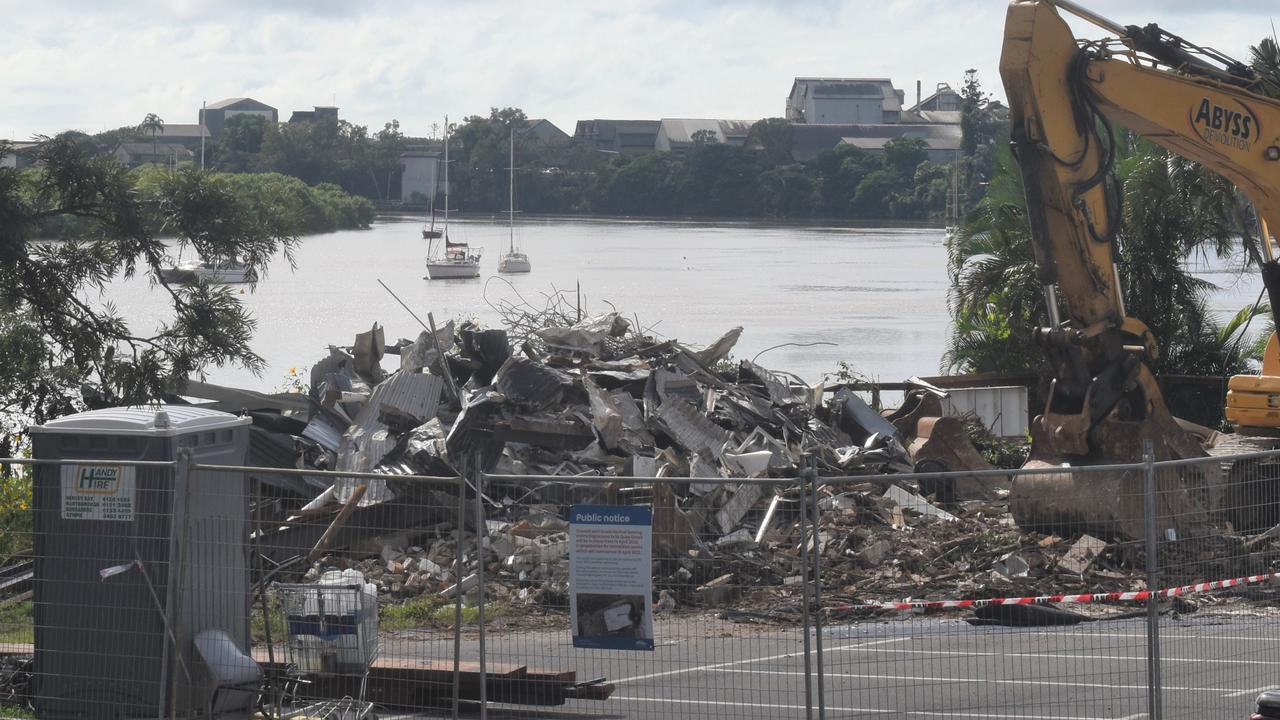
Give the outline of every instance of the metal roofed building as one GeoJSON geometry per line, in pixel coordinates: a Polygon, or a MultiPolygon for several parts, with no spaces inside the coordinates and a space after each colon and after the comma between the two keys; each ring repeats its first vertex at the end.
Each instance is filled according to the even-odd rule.
{"type": "Polygon", "coordinates": [[[744,145],[754,121],[742,120],[700,119],[685,119],[665,118],[661,120],[655,142],[655,150],[663,152],[686,152],[695,145],[694,135],[700,132],[710,133],[716,143],[737,146],[744,145]]]}
{"type": "Polygon", "coordinates": [[[328,118],[336,121],[338,118],[338,112],[339,108],[336,106],[313,106],[313,110],[297,110],[292,113],[288,121],[289,123],[312,122],[328,118]]]}
{"type": "Polygon", "coordinates": [[[441,180],[442,170],[441,153],[433,150],[409,150],[398,156],[402,173],[400,199],[404,203],[426,203],[434,205],[440,194],[446,192],[441,180]]]}
{"type": "Polygon", "coordinates": [[[227,119],[236,115],[247,114],[259,115],[269,122],[274,123],[279,122],[278,109],[251,98],[227,98],[207,105],[199,111],[199,123],[206,127],[213,137],[220,137],[227,119]]]}
{"type": "Polygon", "coordinates": [[[13,168],[18,169],[32,166],[35,162],[34,157],[42,143],[36,142],[12,142],[10,152],[0,155],[0,167],[13,168]]]}
{"type": "Polygon", "coordinates": [[[959,157],[961,141],[961,130],[959,125],[936,124],[896,124],[839,124],[817,125],[795,124],[792,130],[792,155],[797,162],[808,162],[825,150],[831,150],[841,145],[852,146],[870,153],[882,153],[884,144],[892,139],[900,137],[913,137],[923,139],[928,145],[929,162],[938,163],[952,162],[959,157]]]}
{"type": "MultiPolygon", "coordinates": [[[[948,83],[938,83],[933,94],[923,99],[918,98],[918,102],[907,111],[914,113],[925,111],[960,111],[962,99],[959,93],[952,89],[948,83]]],[[[917,83],[917,96],[919,93],[919,83],[917,83]]]]}
{"type": "Polygon", "coordinates": [[[535,137],[544,144],[565,144],[571,141],[570,136],[553,123],[544,118],[531,118],[526,120],[525,128],[517,132],[523,136],[530,136],[535,137]]]}
{"type": "Polygon", "coordinates": [[[148,163],[168,164],[172,162],[188,161],[194,159],[194,154],[184,146],[176,143],[161,143],[157,141],[154,145],[149,142],[125,143],[120,144],[112,154],[116,161],[124,165],[133,166],[148,163]]]}
{"type": "Polygon", "coordinates": [[[156,134],[155,139],[156,143],[165,144],[198,145],[202,138],[209,139],[211,135],[206,127],[200,124],[172,124],[166,123],[162,131],[156,134]]]}
{"type": "Polygon", "coordinates": [[[787,99],[785,118],[792,123],[820,124],[895,123],[900,121],[905,96],[904,92],[893,87],[891,80],[884,78],[842,78],[796,77],[787,99]]]}
{"type": "Polygon", "coordinates": [[[572,143],[588,146],[600,151],[627,154],[641,154],[654,152],[660,124],[659,120],[627,120],[594,119],[577,121],[572,143]]]}

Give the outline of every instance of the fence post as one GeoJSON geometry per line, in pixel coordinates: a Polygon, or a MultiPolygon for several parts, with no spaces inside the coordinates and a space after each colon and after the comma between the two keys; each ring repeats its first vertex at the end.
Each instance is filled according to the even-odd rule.
{"type": "Polygon", "coordinates": [[[808,490],[805,486],[805,472],[802,468],[797,479],[800,487],[800,501],[799,526],[801,531],[800,544],[802,609],[803,633],[803,654],[806,718],[812,720],[813,714],[812,663],[811,651],[812,643],[810,635],[810,597],[808,548],[809,536],[808,490]]]}
{"type": "Polygon", "coordinates": [[[810,493],[811,530],[813,539],[813,587],[814,609],[813,618],[815,633],[818,715],[819,720],[825,720],[824,666],[821,610],[821,594],[822,590],[821,571],[820,512],[817,493],[818,475],[813,458],[808,456],[805,461],[806,467],[803,474],[808,486],[804,491],[810,493]]]}
{"type": "MultiPolygon", "coordinates": [[[[181,648],[177,643],[173,628],[174,623],[186,612],[183,601],[188,581],[187,576],[191,562],[190,549],[191,535],[190,510],[192,485],[191,478],[192,453],[189,447],[180,447],[176,454],[174,489],[182,494],[182,525],[180,547],[177,559],[177,592],[173,594],[173,607],[163,608],[153,588],[152,593],[166,630],[175,661],[186,670],[181,648]]],[[[169,718],[178,718],[177,695],[177,673],[170,673],[168,686],[169,700],[169,718]]],[[[152,583],[147,579],[148,587],[152,583]]],[[[264,617],[264,623],[270,620],[264,617]]]]}
{"type": "Polygon", "coordinates": [[[1159,621],[1158,591],[1158,549],[1156,520],[1157,514],[1157,492],[1156,473],[1152,441],[1148,439],[1143,442],[1144,482],[1144,499],[1146,534],[1146,568],[1148,596],[1147,603],[1147,650],[1148,672],[1148,717],[1152,720],[1162,720],[1162,695],[1160,673],[1159,621]]]}
{"type": "Polygon", "coordinates": [[[485,618],[485,562],[486,556],[484,544],[487,534],[487,527],[484,508],[483,477],[481,454],[477,452],[473,456],[470,468],[476,491],[475,505],[477,585],[478,589],[477,602],[479,685],[480,720],[487,720],[487,680],[485,618]]]}
{"type": "Polygon", "coordinates": [[[462,613],[463,594],[462,590],[463,572],[464,532],[465,528],[467,484],[463,476],[459,475],[457,484],[458,502],[456,520],[455,557],[454,563],[455,597],[453,632],[453,646],[452,711],[451,716],[452,720],[459,720],[461,676],[460,671],[462,613]]]}

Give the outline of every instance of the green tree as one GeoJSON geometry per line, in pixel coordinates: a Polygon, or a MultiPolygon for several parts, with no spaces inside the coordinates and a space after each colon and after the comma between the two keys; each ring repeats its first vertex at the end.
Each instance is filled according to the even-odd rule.
{"type": "Polygon", "coordinates": [[[128,170],[97,154],[93,145],[68,134],[45,140],[38,153],[39,167],[22,171],[0,167],[0,376],[0,411],[39,422],[82,408],[148,402],[181,388],[186,379],[208,367],[236,363],[257,370],[263,363],[250,347],[254,321],[228,287],[203,284],[171,287],[160,276],[168,248],[160,234],[174,235],[203,258],[239,256],[262,274],[269,259],[282,250],[288,255],[297,235],[291,220],[269,204],[248,205],[217,175],[192,169],[163,174],[145,190],[138,190],[128,170]],[[113,277],[145,274],[169,299],[170,313],[151,334],[134,331],[109,303],[95,302],[113,277]],[[74,216],[84,229],[65,243],[36,242],[43,221],[74,216]]]}
{"type": "Polygon", "coordinates": [[[719,142],[716,132],[708,129],[700,129],[691,134],[690,138],[694,146],[718,144],[719,142]]]}
{"type": "Polygon", "coordinates": [[[804,167],[813,178],[821,201],[819,210],[825,214],[844,215],[850,212],[851,203],[859,185],[870,172],[881,168],[881,162],[876,158],[851,145],[842,145],[830,150],[821,152],[804,167]]]}
{"type": "Polygon", "coordinates": [[[222,142],[231,151],[252,155],[261,153],[267,122],[263,116],[254,114],[240,114],[227,119],[223,129],[222,142]]]}
{"type": "Polygon", "coordinates": [[[376,189],[380,191],[381,200],[389,200],[393,175],[400,169],[400,155],[406,150],[407,144],[398,120],[394,119],[384,125],[383,129],[376,133],[369,154],[369,170],[376,189]],[[378,176],[385,176],[385,182],[379,189],[378,184],[378,176]]]}
{"type": "Polygon", "coordinates": [[[1251,66],[1263,78],[1264,92],[1272,97],[1280,97],[1280,45],[1274,37],[1263,38],[1259,44],[1251,48],[1251,66]]]}
{"type": "Polygon", "coordinates": [[[964,224],[947,241],[949,289],[948,305],[954,323],[942,364],[956,372],[1013,372],[1039,366],[1042,356],[1033,339],[1033,329],[1043,324],[1045,315],[1044,300],[1036,275],[1021,175],[1011,150],[1006,146],[1000,148],[996,158],[996,170],[987,191],[964,224]]]}
{"type": "MultiPolygon", "coordinates": [[[[1229,253],[1243,233],[1249,246],[1257,242],[1247,238],[1245,208],[1229,183],[1190,162],[1144,141],[1128,144],[1116,168],[1124,202],[1122,220],[1116,236],[1116,261],[1129,314],[1146,322],[1160,345],[1161,356],[1151,364],[1156,373],[1220,374],[1240,372],[1246,367],[1249,342],[1240,342],[1238,326],[1219,326],[1208,311],[1206,300],[1214,285],[1189,273],[1185,263],[1194,252],[1229,253]]],[[[1001,146],[989,190],[956,235],[948,239],[949,304],[954,326],[943,363],[957,372],[1011,371],[1039,365],[1039,352],[1033,340],[1033,330],[1047,321],[1044,301],[1036,275],[1019,171],[1010,151],[1001,146]]]]}
{"type": "Polygon", "coordinates": [[[610,212],[622,214],[649,215],[670,215],[679,213],[680,191],[676,181],[679,162],[669,154],[649,154],[626,160],[613,176],[606,191],[605,203],[610,212]]]}
{"type": "Polygon", "coordinates": [[[997,106],[991,101],[989,94],[983,91],[975,69],[970,69],[965,72],[961,93],[961,170],[963,178],[964,195],[970,205],[980,198],[987,183],[991,180],[995,167],[995,153],[1000,137],[1008,131],[993,109],[997,106]]]}
{"type": "Polygon", "coordinates": [[[216,164],[219,169],[228,172],[243,172],[253,167],[256,157],[261,153],[268,123],[261,115],[241,114],[227,119],[220,139],[215,150],[216,164]]]}
{"type": "Polygon", "coordinates": [[[507,186],[508,142],[512,130],[519,134],[526,126],[528,120],[522,110],[510,107],[501,109],[494,107],[488,117],[478,116],[467,117],[452,135],[451,153],[456,161],[451,168],[451,184],[456,196],[454,200],[463,208],[495,212],[506,208],[507,186]]]}
{"type": "Polygon", "coordinates": [[[878,169],[867,174],[858,184],[850,205],[853,213],[861,217],[885,218],[890,216],[889,202],[892,196],[903,187],[903,179],[896,171],[888,169],[878,169]]]}
{"type": "Polygon", "coordinates": [[[902,136],[888,140],[884,145],[884,153],[883,162],[886,169],[894,171],[903,178],[914,178],[917,168],[928,160],[928,143],[923,139],[902,136]]]}
{"type": "Polygon", "coordinates": [[[148,113],[139,127],[139,129],[150,134],[152,138],[153,146],[153,163],[157,155],[157,135],[164,132],[164,120],[154,113],[148,113]]]}
{"type": "Polygon", "coordinates": [[[755,122],[749,130],[745,145],[749,148],[762,151],[768,163],[773,166],[793,164],[793,133],[791,123],[783,118],[767,118],[755,122]]]}

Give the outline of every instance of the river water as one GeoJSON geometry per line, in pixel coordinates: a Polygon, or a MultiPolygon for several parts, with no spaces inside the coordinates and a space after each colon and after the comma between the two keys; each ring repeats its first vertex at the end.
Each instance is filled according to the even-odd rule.
{"type": "MultiPolygon", "coordinates": [[[[243,301],[258,322],[252,348],[266,360],[267,370],[259,377],[240,367],[209,368],[209,381],[260,390],[279,389],[291,367],[304,369],[327,354],[327,345],[346,345],[376,322],[384,326],[388,343],[418,335],[419,325],[377,282],[383,280],[423,319],[431,311],[438,322],[473,318],[490,327],[500,327],[495,305],[502,300],[544,306],[549,295],[566,290],[572,303],[580,286],[584,313],[604,312],[614,307],[658,336],[701,346],[738,324],[745,329],[733,355],[752,359],[772,369],[787,370],[815,383],[844,360],[862,375],[885,381],[938,373],[949,327],[943,229],[840,227],[812,225],[561,218],[520,218],[515,237],[532,258],[532,274],[497,277],[496,266],[509,232],[503,218],[452,223],[450,236],[484,248],[481,279],[432,281],[424,279],[425,246],[417,219],[384,218],[369,229],[307,236],[296,247],[296,269],[279,259],[255,287],[243,286],[243,301]]],[[[137,330],[150,329],[168,313],[164,297],[143,278],[114,281],[106,296],[137,330]]],[[[1199,268],[1226,289],[1214,296],[1214,307],[1226,315],[1255,299],[1257,284],[1230,271],[1229,264],[1214,262],[1199,268]]]]}

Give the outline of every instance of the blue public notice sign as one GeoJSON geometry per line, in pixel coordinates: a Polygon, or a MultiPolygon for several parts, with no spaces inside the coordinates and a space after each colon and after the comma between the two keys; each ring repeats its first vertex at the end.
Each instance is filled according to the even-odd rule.
{"type": "Polygon", "coordinates": [[[574,647],[628,650],[653,650],[652,569],[652,512],[649,507],[628,506],[577,505],[570,508],[570,612],[574,647]]]}

